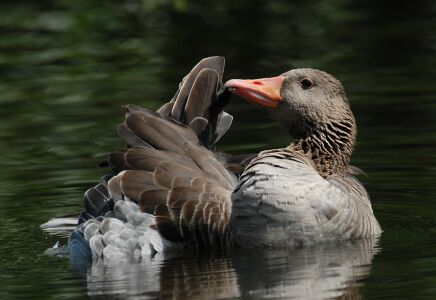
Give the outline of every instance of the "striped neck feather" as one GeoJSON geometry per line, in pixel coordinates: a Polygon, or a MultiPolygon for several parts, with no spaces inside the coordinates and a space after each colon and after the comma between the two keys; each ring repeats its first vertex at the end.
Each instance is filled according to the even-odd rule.
{"type": "Polygon", "coordinates": [[[346,171],[349,164],[355,141],[356,131],[355,119],[351,118],[338,122],[332,122],[314,127],[310,135],[307,137],[296,140],[290,145],[290,149],[295,152],[302,154],[309,159],[311,163],[322,177],[328,177],[336,173],[342,173],[346,171]]]}

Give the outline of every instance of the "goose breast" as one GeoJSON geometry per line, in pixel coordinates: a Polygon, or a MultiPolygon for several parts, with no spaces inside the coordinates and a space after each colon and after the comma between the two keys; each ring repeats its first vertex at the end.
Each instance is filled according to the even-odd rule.
{"type": "Polygon", "coordinates": [[[239,183],[232,195],[232,209],[231,220],[232,232],[237,242],[247,246],[260,246],[293,247],[311,244],[322,241],[347,239],[379,234],[381,229],[373,214],[369,198],[366,192],[359,182],[350,174],[339,175],[325,179],[311,166],[298,159],[285,159],[276,155],[268,155],[258,158],[251,162],[242,175],[239,183]]]}

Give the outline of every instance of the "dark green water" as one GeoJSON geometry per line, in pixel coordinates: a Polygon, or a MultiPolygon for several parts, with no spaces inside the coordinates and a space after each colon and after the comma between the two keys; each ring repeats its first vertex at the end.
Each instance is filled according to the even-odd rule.
{"type": "MultiPolygon", "coordinates": [[[[109,298],[244,298],[329,298],[342,296],[348,299],[436,299],[436,4],[425,0],[388,2],[372,0],[356,3],[344,0],[322,1],[192,1],[188,0],[68,1],[47,1],[0,3],[0,299],[70,299],[105,296],[109,298]],[[39,225],[53,217],[82,210],[82,193],[106,172],[96,167],[107,153],[122,146],[114,130],[122,120],[120,105],[131,102],[155,109],[172,97],[182,76],[201,58],[210,55],[224,55],[227,59],[226,78],[273,76],[295,67],[309,66],[326,70],[344,83],[358,123],[359,133],[353,164],[363,169],[369,176],[361,178],[371,196],[375,212],[385,232],[380,240],[294,251],[243,251],[228,257],[195,254],[163,259],[158,257],[140,266],[128,266],[112,269],[94,266],[83,274],[73,269],[67,257],[48,256],[43,253],[59,239],[41,232],[39,225]]],[[[290,138],[275,125],[262,110],[236,100],[227,109],[235,118],[234,126],[220,144],[219,150],[238,153],[282,146],[290,143],[290,138]]]]}

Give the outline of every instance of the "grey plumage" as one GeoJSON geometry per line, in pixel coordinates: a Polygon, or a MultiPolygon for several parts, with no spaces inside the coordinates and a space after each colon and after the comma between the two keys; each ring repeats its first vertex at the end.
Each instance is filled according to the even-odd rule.
{"type": "Polygon", "coordinates": [[[351,239],[380,233],[380,228],[373,214],[368,197],[362,186],[350,174],[336,175],[326,180],[313,168],[298,160],[286,159],[266,155],[258,158],[245,170],[232,197],[233,203],[231,225],[234,236],[242,245],[253,246],[288,246],[292,247],[317,243],[321,241],[351,239]]]}
{"type": "Polygon", "coordinates": [[[229,90],[223,89],[222,78],[225,59],[218,57],[203,59],[183,80],[174,98],[155,112],[133,105],[125,106],[125,122],[118,127],[118,134],[129,146],[111,154],[107,162],[115,174],[105,185],[99,186],[90,192],[89,211],[100,211],[105,201],[112,201],[113,211],[87,221],[81,227],[81,231],[89,242],[94,255],[118,258],[123,255],[144,255],[152,251],[163,251],[173,247],[207,247],[227,249],[235,244],[244,247],[258,246],[293,247],[333,240],[353,239],[379,234],[381,229],[373,214],[368,195],[363,187],[353,175],[358,169],[349,165],[356,134],[355,121],[341,84],[329,74],[318,70],[306,69],[292,70],[276,78],[249,82],[257,87],[242,91],[246,81],[232,81],[226,85],[228,89],[273,108],[273,115],[296,139],[289,147],[239,156],[217,155],[210,150],[231,126],[233,117],[222,110],[230,98],[229,90]],[[301,86],[301,79],[314,81],[311,86],[301,86]]]}

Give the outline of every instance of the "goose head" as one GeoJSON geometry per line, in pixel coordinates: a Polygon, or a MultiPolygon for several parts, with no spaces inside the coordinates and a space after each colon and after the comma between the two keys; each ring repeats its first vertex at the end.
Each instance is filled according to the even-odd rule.
{"type": "MultiPolygon", "coordinates": [[[[315,160],[321,158],[325,160],[337,160],[334,165],[343,170],[348,164],[354,144],[356,132],[355,120],[341,82],[326,72],[308,68],[302,68],[288,71],[276,77],[244,80],[240,79],[233,79],[226,82],[225,87],[249,102],[257,104],[267,108],[282,127],[289,131],[290,135],[296,139],[292,145],[302,151],[315,160]]],[[[332,173],[338,170],[323,170],[322,172],[332,173]]],[[[325,168],[320,165],[320,169],[325,168]]]]}
{"type": "Polygon", "coordinates": [[[252,103],[258,104],[269,109],[274,118],[296,139],[305,138],[313,134],[317,129],[321,129],[329,124],[342,122],[351,123],[350,126],[355,127],[355,123],[353,115],[343,87],[340,81],[335,78],[331,75],[323,71],[307,68],[302,68],[289,71],[277,77],[246,80],[237,79],[233,79],[226,82],[225,87],[229,89],[235,94],[252,103]]]}

